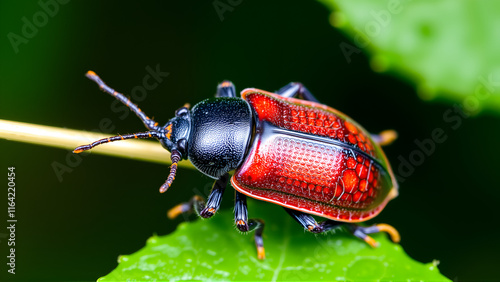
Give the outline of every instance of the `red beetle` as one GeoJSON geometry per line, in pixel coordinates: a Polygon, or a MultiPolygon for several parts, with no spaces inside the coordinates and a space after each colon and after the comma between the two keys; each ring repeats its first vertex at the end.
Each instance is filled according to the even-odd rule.
{"type": "Polygon", "coordinates": [[[374,248],[378,243],[367,234],[384,231],[388,233],[393,241],[398,242],[400,237],[394,228],[386,224],[381,224],[365,227],[354,224],[374,218],[398,192],[398,186],[391,168],[380,146],[392,142],[396,136],[395,131],[386,131],[378,135],[371,135],[353,120],[337,110],[319,103],[313,95],[300,83],[291,83],[274,93],[256,89],[244,89],[238,99],[233,84],[228,81],[218,84],[216,98],[204,100],[190,110],[185,106],[176,111],[176,116],[162,126],[146,116],[140,109],[127,98],[106,85],[94,72],[88,71],[87,76],[98,84],[102,90],[116,98],[129,107],[143,122],[150,131],[107,138],[76,148],[73,152],[78,153],[104,143],[134,138],[156,138],[171,153],[172,163],[169,176],[160,189],[163,194],[174,181],[178,160],[189,159],[198,170],[216,180],[206,203],[202,197],[196,195],[188,202],[180,204],[169,211],[168,216],[173,219],[180,214],[194,211],[202,217],[208,218],[214,215],[219,208],[224,191],[232,172],[231,184],[235,189],[235,222],[238,229],[243,232],[255,231],[255,240],[259,260],[265,257],[262,236],[264,222],[260,219],[248,219],[246,196],[280,205],[307,230],[313,233],[322,233],[343,225],[355,236],[364,240],[374,248]],[[316,222],[312,215],[323,217],[326,221],[316,222]]]}

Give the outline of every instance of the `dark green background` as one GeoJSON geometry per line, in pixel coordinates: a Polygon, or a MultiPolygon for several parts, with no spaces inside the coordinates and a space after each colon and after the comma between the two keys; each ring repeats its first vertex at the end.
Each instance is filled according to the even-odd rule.
{"type": "MultiPolygon", "coordinates": [[[[418,149],[413,141],[428,139],[435,128],[442,128],[447,137],[400,186],[400,195],[372,222],[386,222],[398,228],[402,236],[402,246],[412,258],[424,262],[439,259],[441,272],[451,279],[468,280],[498,279],[498,226],[497,213],[499,198],[497,175],[500,152],[498,145],[498,117],[489,113],[463,120],[455,131],[442,117],[453,105],[444,101],[433,103],[419,101],[412,84],[395,74],[378,74],[373,72],[364,53],[353,55],[349,64],[340,51],[339,44],[350,40],[328,24],[328,9],[313,1],[244,1],[220,20],[211,1],[114,2],[108,1],[74,1],[59,6],[59,10],[16,54],[7,37],[9,31],[22,36],[23,16],[33,23],[33,15],[42,9],[37,2],[0,2],[0,119],[11,120],[83,130],[95,130],[103,118],[110,118],[115,128],[110,134],[143,131],[144,127],[134,115],[129,114],[125,119],[111,110],[112,100],[83,76],[91,68],[114,88],[128,95],[135,86],[141,85],[147,66],[156,67],[171,74],[139,104],[146,113],[162,123],[172,117],[175,110],[186,102],[193,104],[214,94],[217,83],[225,79],[233,80],[238,90],[253,87],[274,91],[291,81],[302,81],[321,101],[346,113],[374,133],[391,127],[399,132],[400,138],[385,150],[396,172],[401,163],[400,156],[408,160],[409,154],[418,149]]],[[[169,221],[164,213],[175,204],[188,199],[198,191],[204,195],[213,181],[194,170],[180,169],[174,185],[166,194],[160,195],[157,190],[167,176],[168,166],[96,155],[85,156],[79,165],[59,182],[52,167],[54,161],[65,165],[70,151],[0,140],[0,166],[6,187],[7,166],[15,166],[17,175],[17,259],[15,280],[93,280],[110,272],[117,264],[118,255],[136,252],[154,232],[161,235],[171,232],[179,221],[169,221]]],[[[0,195],[0,226],[6,223],[7,187],[0,195]]],[[[0,277],[5,277],[6,241],[1,237],[0,277]]],[[[231,209],[232,191],[227,191],[224,206],[231,209]]],[[[296,232],[303,232],[298,224],[296,232]]]]}

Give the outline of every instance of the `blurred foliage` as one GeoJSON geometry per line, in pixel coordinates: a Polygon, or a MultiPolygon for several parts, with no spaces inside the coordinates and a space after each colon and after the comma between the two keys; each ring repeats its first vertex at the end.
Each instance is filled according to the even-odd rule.
{"type": "Polygon", "coordinates": [[[362,0],[358,1],[340,0],[319,0],[333,11],[330,20],[332,25],[341,29],[353,39],[352,43],[343,42],[340,46],[349,63],[355,54],[365,51],[371,56],[372,69],[379,72],[392,71],[402,75],[416,83],[419,96],[424,100],[442,98],[448,101],[461,103],[467,113],[474,114],[484,108],[500,112],[500,39],[499,33],[500,27],[500,1],[470,1],[442,0],[438,1],[380,0],[362,0]]]}
{"type": "Polygon", "coordinates": [[[212,219],[180,224],[175,232],[169,235],[151,237],[144,248],[132,255],[120,256],[118,268],[98,281],[149,280],[233,280],[286,280],[327,280],[358,281],[362,280],[449,281],[440,274],[434,263],[423,264],[415,261],[408,257],[400,245],[392,243],[384,234],[373,235],[381,246],[375,249],[341,229],[333,234],[315,236],[302,230],[279,206],[261,203],[257,206],[253,200],[249,204],[252,215],[266,219],[264,235],[266,254],[266,259],[262,261],[257,259],[255,246],[253,242],[253,233],[242,235],[233,228],[233,213],[229,209],[219,213],[212,219]]]}

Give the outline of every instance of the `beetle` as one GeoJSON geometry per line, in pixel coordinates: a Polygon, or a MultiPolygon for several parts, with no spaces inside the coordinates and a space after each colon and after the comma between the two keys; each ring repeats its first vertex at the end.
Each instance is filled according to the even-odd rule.
{"type": "Polygon", "coordinates": [[[246,196],[280,205],[307,231],[314,233],[323,233],[343,225],[347,230],[373,247],[379,245],[369,234],[380,232],[387,232],[394,242],[399,242],[400,237],[396,229],[386,224],[363,226],[355,224],[375,217],[398,192],[398,186],[390,165],[381,147],[397,138],[395,132],[390,130],[373,136],[347,115],[321,103],[300,83],[290,83],[275,93],[253,88],[244,89],[238,98],[234,86],[229,80],[218,84],[215,98],[209,98],[197,104],[190,110],[187,105],[178,109],[174,117],[162,126],[149,117],[127,98],[105,84],[95,72],[89,71],[86,76],[98,84],[101,89],[123,103],[141,119],[148,131],[106,138],[76,148],[73,153],[79,153],[105,143],[135,138],[156,138],[171,154],[171,167],[166,182],[159,188],[162,194],[173,184],[179,160],[188,159],[200,172],[216,180],[207,201],[197,195],[169,210],[168,217],[174,218],[181,214],[194,211],[203,218],[211,218],[220,207],[222,197],[229,180],[235,191],[235,222],[237,229],[243,232],[255,231],[254,237],[259,260],[266,258],[262,237],[264,220],[248,217],[246,196]],[[317,222],[313,216],[325,218],[323,222],[317,222]]]}

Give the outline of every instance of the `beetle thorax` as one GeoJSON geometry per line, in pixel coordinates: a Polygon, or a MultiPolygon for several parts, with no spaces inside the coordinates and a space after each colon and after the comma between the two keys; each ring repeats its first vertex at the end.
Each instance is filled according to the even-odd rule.
{"type": "Polygon", "coordinates": [[[203,173],[213,178],[217,179],[226,173],[238,167],[243,160],[248,146],[250,142],[252,130],[252,113],[249,104],[245,101],[239,98],[211,98],[198,103],[192,110],[191,115],[191,132],[188,145],[188,155],[190,160],[195,167],[203,173]]]}

